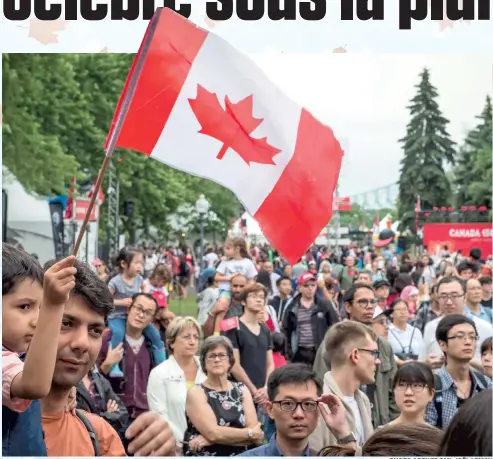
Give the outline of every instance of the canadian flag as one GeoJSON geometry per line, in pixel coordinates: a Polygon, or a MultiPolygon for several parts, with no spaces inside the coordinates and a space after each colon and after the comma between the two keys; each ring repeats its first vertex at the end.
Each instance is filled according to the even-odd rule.
{"type": "Polygon", "coordinates": [[[214,181],[232,190],[247,210],[258,222],[266,238],[292,263],[298,260],[331,219],[333,195],[338,179],[343,152],[330,127],[324,125],[282,93],[249,58],[243,55],[219,37],[200,28],[170,9],[159,7],[150,23],[138,53],[133,63],[117,107],[105,148],[113,141],[119,147],[136,150],[170,166],[214,181]]]}

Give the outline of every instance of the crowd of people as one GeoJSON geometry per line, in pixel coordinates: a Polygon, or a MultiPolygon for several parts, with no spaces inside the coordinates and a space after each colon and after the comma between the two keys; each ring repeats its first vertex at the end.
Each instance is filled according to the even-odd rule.
{"type": "Polygon", "coordinates": [[[90,265],[70,257],[40,266],[36,259],[20,249],[3,243],[2,257],[3,305],[2,311],[3,447],[4,456],[167,456],[172,455],[191,456],[492,456],[492,292],[491,259],[484,260],[476,248],[467,257],[445,250],[436,257],[425,252],[416,259],[386,249],[379,251],[354,244],[330,251],[323,247],[313,247],[292,267],[272,247],[249,245],[240,237],[230,237],[219,247],[208,247],[202,261],[187,247],[124,247],[110,269],[98,258],[90,265]],[[196,294],[197,314],[176,316],[169,308],[173,297],[184,298],[196,294]]]}

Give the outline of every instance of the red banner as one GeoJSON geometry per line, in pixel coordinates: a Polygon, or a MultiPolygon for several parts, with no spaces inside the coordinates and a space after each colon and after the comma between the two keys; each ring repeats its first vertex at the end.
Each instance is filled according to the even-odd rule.
{"type": "MultiPolygon", "coordinates": [[[[89,200],[79,199],[75,201],[75,215],[74,219],[77,221],[83,221],[87,212],[89,208],[89,200]]],[[[98,205],[96,204],[93,209],[91,213],[89,221],[93,222],[97,221],[98,205]]]]}
{"type": "Polygon", "coordinates": [[[428,247],[429,252],[434,253],[443,249],[444,245],[448,246],[449,251],[454,252],[461,249],[463,254],[467,256],[471,248],[480,248],[483,259],[492,254],[492,227],[491,223],[425,223],[423,226],[423,244],[428,247]]]}

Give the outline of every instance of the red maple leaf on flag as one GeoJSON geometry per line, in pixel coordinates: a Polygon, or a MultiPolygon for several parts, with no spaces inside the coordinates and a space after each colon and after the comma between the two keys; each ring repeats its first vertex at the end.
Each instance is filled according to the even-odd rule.
{"type": "Polygon", "coordinates": [[[225,96],[225,108],[222,107],[216,94],[210,92],[198,84],[196,99],[189,99],[190,106],[201,126],[199,133],[212,137],[223,143],[216,159],[222,159],[229,148],[235,151],[247,164],[254,163],[276,165],[272,158],[281,151],[269,144],[266,137],[259,139],[253,138],[249,135],[265,120],[253,117],[253,94],[235,103],[231,102],[229,98],[225,96]]]}

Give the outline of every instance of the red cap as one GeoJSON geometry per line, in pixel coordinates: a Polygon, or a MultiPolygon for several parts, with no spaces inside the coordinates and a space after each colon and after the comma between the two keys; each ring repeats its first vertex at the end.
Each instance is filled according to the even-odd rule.
{"type": "Polygon", "coordinates": [[[156,300],[158,307],[164,307],[164,308],[168,307],[167,298],[165,294],[161,291],[154,291],[152,294],[153,298],[156,300]]]}
{"type": "Polygon", "coordinates": [[[298,284],[301,285],[306,283],[310,281],[315,281],[316,283],[316,279],[314,275],[310,272],[306,272],[300,276],[298,280],[298,284]]]}

